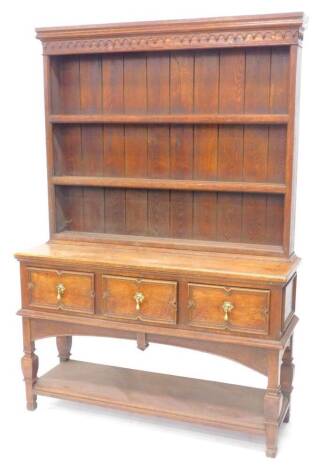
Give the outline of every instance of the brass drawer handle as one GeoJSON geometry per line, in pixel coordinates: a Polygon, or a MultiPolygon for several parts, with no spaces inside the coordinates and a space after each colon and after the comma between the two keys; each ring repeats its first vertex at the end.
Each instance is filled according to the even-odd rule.
{"type": "Polygon", "coordinates": [[[144,300],[144,296],[143,293],[139,292],[136,292],[134,296],[134,299],[136,303],[136,310],[139,311],[140,311],[140,307],[144,300]]]}
{"type": "Polygon", "coordinates": [[[224,314],[224,321],[227,322],[229,321],[229,315],[234,307],[234,305],[229,301],[225,301],[224,303],[223,301],[222,307],[224,314]]]}
{"type": "Polygon", "coordinates": [[[62,298],[64,294],[66,289],[64,285],[61,283],[60,283],[56,285],[57,297],[57,301],[61,301],[62,298]]]}

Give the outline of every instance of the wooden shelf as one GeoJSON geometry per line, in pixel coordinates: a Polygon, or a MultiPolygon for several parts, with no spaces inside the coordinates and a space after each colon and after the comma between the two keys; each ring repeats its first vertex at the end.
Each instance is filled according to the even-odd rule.
{"type": "Polygon", "coordinates": [[[256,255],[262,255],[283,256],[284,252],[282,246],[278,245],[257,244],[251,243],[239,242],[217,241],[167,237],[159,237],[136,235],[96,232],[75,231],[71,230],[64,230],[64,231],[52,233],[52,240],[96,242],[99,243],[115,243],[121,245],[127,245],[166,248],[185,249],[195,251],[212,251],[230,253],[250,253],[256,255]]]}
{"type": "Polygon", "coordinates": [[[283,194],[286,192],[286,185],[277,183],[238,182],[186,180],[166,179],[137,178],[121,177],[96,177],[66,176],[55,176],[51,178],[51,182],[56,185],[67,186],[83,186],[106,187],[123,188],[146,189],[178,190],[193,191],[210,191],[233,192],[264,193],[283,194]]]}
{"type": "Polygon", "coordinates": [[[141,114],[137,115],[121,114],[50,114],[48,120],[52,123],[75,123],[89,123],[105,123],[152,124],[286,124],[288,121],[288,114],[155,114],[141,114]]]}
{"type": "MultiPolygon", "coordinates": [[[[173,376],[71,360],[60,364],[38,379],[35,385],[36,394],[78,401],[91,404],[149,415],[157,416],[206,425],[218,426],[223,428],[234,429],[249,432],[253,431],[263,433],[265,429],[264,406],[265,390],[248,387],[173,376]]],[[[288,402],[285,397],[279,420],[280,425],[288,406],[288,402]]]]}

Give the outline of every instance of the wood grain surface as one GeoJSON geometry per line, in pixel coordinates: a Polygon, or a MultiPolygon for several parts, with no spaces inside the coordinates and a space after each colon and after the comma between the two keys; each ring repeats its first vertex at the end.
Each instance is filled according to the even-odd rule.
{"type": "Polygon", "coordinates": [[[25,382],[27,410],[35,410],[39,394],[148,414],[265,435],[267,456],[276,456],[280,424],[289,421],[293,375],[293,333],[298,320],[295,315],[296,273],[299,260],[294,253],[294,237],[299,75],[300,54],[305,18],[301,12],[271,15],[36,29],[44,52],[45,107],[50,233],[49,243],[15,254],[21,265],[23,347],[22,370],[25,382]],[[152,342],[217,354],[256,370],[268,377],[266,390],[79,362],[70,360],[73,334],[132,339],[143,352],[152,342]],[[35,353],[35,340],[55,335],[60,365],[38,379],[38,358],[35,353]]]}

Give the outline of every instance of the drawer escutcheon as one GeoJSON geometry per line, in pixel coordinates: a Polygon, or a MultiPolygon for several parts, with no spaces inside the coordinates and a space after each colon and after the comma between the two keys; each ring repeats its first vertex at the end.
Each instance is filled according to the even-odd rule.
{"type": "Polygon", "coordinates": [[[61,301],[66,289],[64,285],[61,283],[60,283],[56,285],[57,296],[57,300],[58,302],[61,301]]]}
{"type": "Polygon", "coordinates": [[[145,298],[142,292],[136,292],[133,297],[136,303],[136,310],[139,311],[140,311],[141,305],[143,302],[145,298]]]}
{"type": "Polygon", "coordinates": [[[234,307],[234,305],[229,301],[224,301],[222,305],[222,307],[224,314],[224,321],[227,322],[229,321],[229,315],[233,309],[234,307]]]}

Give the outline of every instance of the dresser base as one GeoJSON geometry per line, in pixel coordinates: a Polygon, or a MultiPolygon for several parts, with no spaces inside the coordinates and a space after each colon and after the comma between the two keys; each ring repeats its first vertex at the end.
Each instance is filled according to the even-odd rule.
{"type": "Polygon", "coordinates": [[[52,320],[48,313],[22,310],[18,313],[23,317],[23,332],[24,354],[22,358],[22,369],[25,381],[27,409],[34,410],[37,405],[37,395],[44,395],[145,414],[250,433],[264,435],[266,443],[266,456],[275,457],[277,450],[279,428],[282,422],[288,422],[289,418],[294,367],[292,359],[292,348],[293,330],[298,320],[294,315],[280,340],[264,339],[249,342],[249,338],[233,337],[229,335],[213,335],[211,340],[193,339],[168,335],[158,335],[146,325],[142,329],[148,329],[148,333],[136,329],[141,325],[127,325],[126,330],[116,329],[110,329],[98,319],[71,319],[69,323],[64,315],[59,315],[59,320],[52,320]],[[123,338],[135,340],[139,348],[153,342],[195,349],[227,357],[254,369],[267,376],[267,386],[265,390],[248,387],[120,368],[70,360],[72,335],[87,335],[123,338]],[[56,336],[60,364],[44,375],[38,378],[38,357],[35,353],[35,341],[51,336],[56,336]]]}
{"type": "MultiPolygon", "coordinates": [[[[264,404],[265,390],[249,387],[174,376],[77,361],[70,360],[61,363],[37,380],[34,387],[35,394],[78,401],[106,407],[189,422],[257,434],[265,434],[264,404]]],[[[289,405],[288,399],[284,396],[278,422],[278,427],[284,421],[289,405]]]]}

